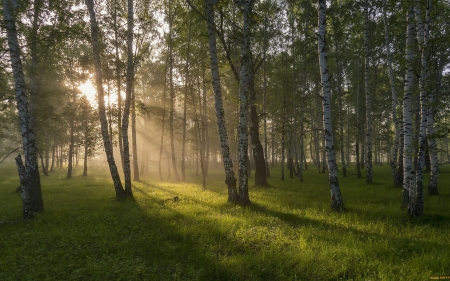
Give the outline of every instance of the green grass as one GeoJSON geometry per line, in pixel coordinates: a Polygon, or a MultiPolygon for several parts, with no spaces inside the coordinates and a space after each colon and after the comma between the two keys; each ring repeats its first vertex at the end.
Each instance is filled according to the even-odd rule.
{"type": "Polygon", "coordinates": [[[58,171],[42,178],[45,212],[28,222],[22,219],[20,195],[12,193],[18,185],[17,172],[12,164],[0,164],[0,280],[427,280],[432,276],[450,275],[450,189],[450,166],[442,166],[440,180],[440,197],[426,197],[424,215],[412,220],[400,209],[401,189],[392,187],[388,166],[375,167],[373,185],[366,185],[364,179],[356,179],[353,168],[348,178],[339,178],[347,212],[337,213],[330,211],[330,198],[326,175],[317,173],[314,168],[304,172],[305,183],[289,179],[281,182],[278,169],[272,169],[271,188],[250,187],[251,206],[245,208],[226,203],[226,188],[221,170],[213,170],[207,181],[208,191],[202,191],[199,178],[190,174],[189,183],[164,182],[157,180],[154,171],[140,183],[134,183],[134,199],[115,200],[112,183],[105,168],[96,167],[90,171],[90,177],[81,177],[79,169],[72,180],[65,179],[65,171],[58,171]],[[176,203],[168,199],[179,195],[180,201],[176,203]]]}

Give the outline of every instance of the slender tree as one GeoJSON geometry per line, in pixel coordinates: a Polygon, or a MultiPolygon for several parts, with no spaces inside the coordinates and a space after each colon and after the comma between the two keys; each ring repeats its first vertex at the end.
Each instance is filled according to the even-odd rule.
{"type": "Polygon", "coordinates": [[[215,32],[216,28],[215,26],[213,5],[217,4],[219,0],[205,0],[205,10],[208,32],[209,52],[211,64],[212,83],[213,87],[215,102],[216,113],[219,137],[222,154],[222,159],[224,166],[226,177],[225,182],[228,187],[228,202],[232,202],[236,203],[239,199],[236,186],[237,181],[234,173],[232,160],[230,156],[230,151],[227,130],[225,120],[225,116],[221,91],[221,86],[217,53],[215,32]]]}
{"type": "Polygon", "coordinates": [[[338,178],[337,166],[335,158],[332,123],[331,106],[331,98],[329,77],[326,50],[325,35],[326,37],[326,0],[319,0],[318,25],[318,50],[320,71],[322,88],[322,97],[321,95],[323,110],[323,124],[325,143],[325,147],[328,165],[329,180],[331,195],[331,208],[338,211],[345,209],[340,190],[338,178]]]}
{"type": "Polygon", "coordinates": [[[388,65],[389,78],[391,89],[392,97],[391,95],[392,105],[392,121],[394,126],[395,136],[392,152],[391,163],[390,161],[392,172],[394,186],[399,186],[400,182],[398,181],[397,168],[398,149],[399,143],[399,124],[397,118],[397,96],[392,65],[391,45],[389,37],[389,30],[386,12],[387,8],[387,0],[383,0],[383,16],[385,33],[385,37],[386,53],[388,65]]]}
{"type": "Polygon", "coordinates": [[[372,109],[371,90],[370,92],[369,75],[369,10],[368,12],[369,1],[365,0],[364,11],[364,40],[365,62],[365,84],[366,106],[366,168],[366,183],[370,184],[373,182],[372,173],[372,109]]]}
{"type": "Polygon", "coordinates": [[[103,83],[103,79],[100,55],[100,49],[98,37],[99,30],[94,9],[94,5],[93,0],[86,0],[86,6],[87,6],[90,18],[91,34],[91,42],[93,50],[93,57],[95,72],[95,78],[97,91],[99,116],[104,147],[111,175],[114,185],[116,197],[124,197],[125,194],[115,162],[113,154],[113,148],[109,137],[105,106],[103,83]]]}
{"type": "Polygon", "coordinates": [[[409,200],[409,193],[411,192],[415,194],[414,185],[411,191],[410,185],[412,178],[413,163],[412,156],[414,154],[413,139],[413,130],[412,107],[412,91],[414,80],[414,53],[413,46],[415,34],[414,15],[412,4],[408,2],[407,17],[406,46],[406,54],[407,70],[405,75],[404,86],[403,109],[403,135],[404,139],[403,146],[403,181],[402,204],[403,207],[407,207],[409,200]]]}
{"type": "MultiPolygon", "coordinates": [[[[425,89],[427,96],[427,118],[426,135],[428,143],[430,154],[430,165],[431,163],[430,175],[428,185],[428,195],[439,195],[438,187],[439,171],[439,160],[437,156],[437,146],[435,138],[436,138],[434,130],[434,114],[436,101],[435,98],[434,91],[430,89],[429,73],[427,72],[424,78],[425,82],[425,89]]],[[[426,21],[425,23],[427,39],[429,35],[429,30],[431,7],[431,0],[427,0],[426,17],[426,21]]],[[[427,58],[427,54],[425,54],[425,59],[427,58]]],[[[447,152],[448,154],[448,147],[447,152]]],[[[447,142],[447,136],[446,139],[447,142]]]]}

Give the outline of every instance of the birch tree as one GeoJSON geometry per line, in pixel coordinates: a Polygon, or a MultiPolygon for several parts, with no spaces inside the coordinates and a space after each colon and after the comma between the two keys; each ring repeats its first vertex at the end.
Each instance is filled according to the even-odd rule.
{"type": "Polygon", "coordinates": [[[109,137],[105,106],[103,83],[102,67],[100,57],[100,49],[98,37],[99,30],[94,9],[94,5],[93,0],[86,0],[86,6],[87,6],[90,18],[91,34],[91,42],[93,50],[93,56],[98,102],[98,108],[102,135],[105,152],[111,175],[114,185],[116,197],[124,197],[125,194],[115,162],[113,154],[113,148],[109,137]]]}
{"type": "Polygon", "coordinates": [[[16,27],[16,18],[15,11],[19,5],[15,0],[3,0],[3,11],[11,64],[14,79],[16,103],[18,112],[23,146],[25,153],[25,158],[26,164],[24,167],[20,153],[15,159],[22,188],[22,194],[23,214],[24,218],[33,218],[33,212],[43,211],[42,197],[36,198],[37,192],[32,189],[39,189],[40,194],[40,178],[36,154],[36,142],[34,132],[29,123],[29,119],[30,113],[28,108],[29,104],[26,89],[25,78],[22,65],[21,50],[18,39],[18,35],[16,27]]]}
{"type": "Polygon", "coordinates": [[[248,110],[248,93],[249,93],[250,63],[251,56],[250,51],[250,30],[251,20],[250,16],[252,11],[254,0],[236,0],[243,14],[243,23],[241,43],[241,61],[240,74],[239,97],[239,126],[238,130],[239,136],[238,140],[239,146],[239,202],[244,205],[249,204],[250,202],[248,191],[248,110]]]}
{"type": "Polygon", "coordinates": [[[234,174],[233,165],[230,153],[229,143],[224,112],[219,71],[219,66],[217,54],[216,38],[215,33],[216,28],[214,18],[214,14],[213,5],[217,4],[219,0],[205,0],[205,12],[207,24],[209,49],[210,61],[211,65],[210,66],[212,78],[212,83],[214,94],[217,123],[223,162],[226,176],[225,182],[228,187],[228,202],[238,202],[238,195],[236,185],[237,181],[234,174]]]}
{"type": "Polygon", "coordinates": [[[403,181],[402,202],[402,206],[407,208],[408,204],[410,191],[415,195],[414,185],[412,191],[410,188],[413,166],[412,155],[414,154],[413,139],[413,130],[412,107],[412,91],[414,80],[414,52],[413,47],[415,34],[414,15],[412,4],[409,2],[407,13],[406,49],[406,56],[407,70],[405,76],[404,85],[403,108],[403,136],[404,140],[403,145],[403,181]]]}
{"type": "Polygon", "coordinates": [[[127,0],[127,31],[127,58],[126,81],[126,92],[125,105],[123,114],[122,125],[123,155],[124,156],[123,167],[125,182],[125,196],[132,196],[131,181],[130,154],[130,148],[128,134],[128,130],[131,102],[132,91],[134,76],[133,53],[133,0],[127,0]]]}
{"type": "Polygon", "coordinates": [[[337,166],[335,158],[332,123],[331,106],[331,98],[330,85],[327,60],[325,39],[326,33],[326,0],[319,0],[318,23],[318,47],[319,63],[321,78],[322,92],[323,122],[326,156],[328,164],[329,181],[331,194],[331,208],[338,211],[345,209],[340,190],[338,178],[337,166]]]}
{"type": "Polygon", "coordinates": [[[416,0],[414,10],[416,22],[417,38],[419,46],[419,50],[421,50],[421,70],[419,79],[420,101],[420,121],[419,144],[417,159],[416,176],[416,193],[411,195],[411,188],[410,190],[409,199],[410,197],[409,206],[409,214],[413,216],[420,215],[423,211],[424,200],[423,187],[423,176],[425,161],[425,156],[427,140],[427,126],[428,116],[427,111],[428,107],[427,103],[428,101],[426,92],[429,87],[428,62],[429,21],[430,19],[430,9],[431,1],[427,1],[425,24],[423,24],[421,14],[421,8],[419,2],[416,0]]]}
{"type": "Polygon", "coordinates": [[[365,63],[365,68],[364,72],[365,80],[366,109],[366,183],[370,184],[373,182],[372,173],[372,109],[371,111],[372,105],[371,94],[369,80],[369,13],[368,9],[369,1],[365,0],[364,5],[364,41],[365,63]]]}

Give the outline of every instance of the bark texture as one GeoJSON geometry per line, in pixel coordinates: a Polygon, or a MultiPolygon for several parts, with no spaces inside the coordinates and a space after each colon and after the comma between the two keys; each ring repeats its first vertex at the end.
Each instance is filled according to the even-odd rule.
{"type": "Polygon", "coordinates": [[[225,182],[228,187],[228,202],[238,203],[238,195],[236,185],[237,181],[234,173],[232,160],[230,154],[229,142],[227,132],[221,91],[221,87],[217,54],[217,50],[215,32],[214,14],[213,5],[217,4],[218,0],[205,0],[205,13],[207,18],[208,34],[209,52],[211,64],[212,84],[214,93],[217,123],[223,162],[226,176],[225,182]]]}
{"type": "MultiPolygon", "coordinates": [[[[20,5],[14,0],[3,0],[3,11],[11,64],[14,80],[16,101],[19,118],[22,142],[25,153],[25,170],[22,169],[23,163],[20,168],[17,161],[19,175],[24,178],[20,180],[26,184],[21,188],[28,191],[31,212],[40,212],[44,210],[42,198],[40,178],[37,159],[36,139],[34,129],[34,115],[30,114],[29,109],[29,105],[27,96],[21,56],[21,50],[19,45],[14,10],[20,5]]],[[[33,216],[27,213],[26,217],[33,216]]]]}
{"type": "Polygon", "coordinates": [[[404,140],[403,145],[403,180],[402,203],[402,207],[407,207],[409,200],[410,185],[412,178],[413,163],[412,156],[414,154],[413,137],[412,95],[412,90],[414,82],[414,53],[413,46],[415,34],[414,13],[412,5],[409,5],[407,13],[407,22],[408,22],[406,34],[406,53],[407,71],[405,75],[404,85],[403,108],[403,136],[404,140]]]}
{"type": "Polygon", "coordinates": [[[325,36],[326,36],[326,0],[319,0],[318,23],[318,50],[320,70],[322,89],[323,122],[326,156],[328,164],[329,181],[331,196],[331,207],[335,210],[340,211],[345,209],[339,186],[337,167],[335,155],[332,125],[331,106],[331,98],[329,77],[326,50],[325,36]]]}

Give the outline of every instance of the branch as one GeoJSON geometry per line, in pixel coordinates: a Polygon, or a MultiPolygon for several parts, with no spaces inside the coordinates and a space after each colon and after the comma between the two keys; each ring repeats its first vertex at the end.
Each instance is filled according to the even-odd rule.
{"type": "Polygon", "coordinates": [[[12,151],[0,161],[0,164],[8,157],[13,153],[18,150],[24,148],[22,147],[18,147],[20,148],[16,148],[16,149],[12,151]]]}

